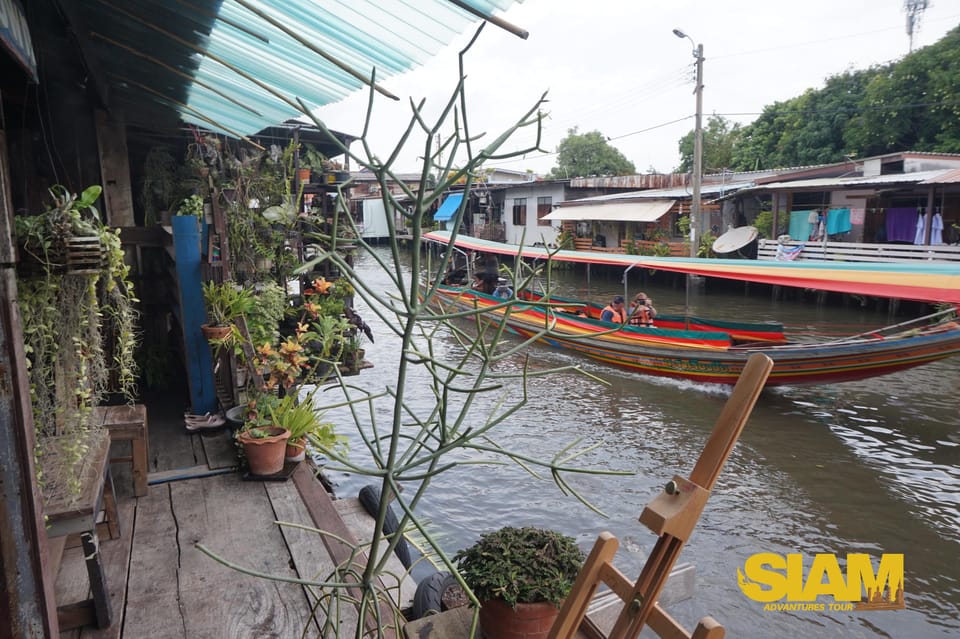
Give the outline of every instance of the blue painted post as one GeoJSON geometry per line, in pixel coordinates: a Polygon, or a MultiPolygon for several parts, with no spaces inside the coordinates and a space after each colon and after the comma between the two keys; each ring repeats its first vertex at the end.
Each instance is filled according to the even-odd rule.
{"type": "Polygon", "coordinates": [[[180,306],[180,315],[184,345],[192,412],[196,414],[213,413],[217,411],[217,403],[210,348],[200,329],[201,324],[207,321],[201,285],[201,270],[200,232],[197,218],[191,215],[173,217],[172,221],[180,306]]]}

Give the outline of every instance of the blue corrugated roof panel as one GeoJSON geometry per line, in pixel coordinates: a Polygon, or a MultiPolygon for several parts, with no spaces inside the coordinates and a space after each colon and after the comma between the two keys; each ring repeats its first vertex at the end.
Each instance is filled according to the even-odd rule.
{"type": "Polygon", "coordinates": [[[454,215],[461,205],[463,195],[462,193],[448,195],[434,215],[434,221],[449,221],[454,215]]]}
{"type": "MultiPolygon", "coordinates": [[[[348,0],[320,2],[316,0],[245,0],[223,3],[204,48],[206,55],[201,56],[182,116],[184,120],[231,136],[250,135],[264,128],[301,115],[296,105],[298,97],[311,109],[335,102],[364,86],[363,78],[369,78],[375,67],[378,82],[421,65],[479,18],[446,0],[348,0]],[[353,70],[360,78],[335,64],[331,58],[353,70]]],[[[524,0],[464,0],[466,4],[487,16],[524,0]]]]}

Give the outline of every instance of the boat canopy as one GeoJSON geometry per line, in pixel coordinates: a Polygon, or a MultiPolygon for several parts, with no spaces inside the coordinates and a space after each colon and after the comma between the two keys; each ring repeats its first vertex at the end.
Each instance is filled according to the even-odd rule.
{"type": "MultiPolygon", "coordinates": [[[[624,267],[641,267],[706,276],[845,293],[921,301],[933,303],[944,302],[960,305],[960,263],[920,261],[909,263],[877,263],[820,261],[810,260],[787,262],[734,259],[713,259],[643,256],[589,251],[555,250],[506,244],[459,235],[453,244],[460,249],[532,259],[546,259],[552,256],[553,260],[624,267]]],[[[425,234],[425,239],[443,244],[451,243],[451,233],[447,231],[435,231],[425,234]]]]}

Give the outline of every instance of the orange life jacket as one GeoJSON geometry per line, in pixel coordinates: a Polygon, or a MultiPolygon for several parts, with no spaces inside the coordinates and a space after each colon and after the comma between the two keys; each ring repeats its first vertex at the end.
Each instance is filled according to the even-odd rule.
{"type": "Polygon", "coordinates": [[[613,316],[610,321],[620,324],[624,323],[626,320],[625,312],[623,309],[619,310],[613,308],[612,305],[607,305],[603,310],[603,312],[610,311],[613,316]]]}
{"type": "Polygon", "coordinates": [[[644,326],[648,327],[653,325],[653,320],[651,315],[650,308],[646,305],[638,305],[631,315],[629,323],[636,326],[644,326]]]}

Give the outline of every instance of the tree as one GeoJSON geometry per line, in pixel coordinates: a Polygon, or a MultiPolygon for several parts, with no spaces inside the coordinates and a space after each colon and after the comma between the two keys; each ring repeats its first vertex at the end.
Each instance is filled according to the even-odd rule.
{"type": "MultiPolygon", "coordinates": [[[[733,166],[733,154],[742,133],[741,125],[737,123],[732,123],[722,116],[714,115],[708,118],[707,125],[703,132],[703,167],[705,173],[733,166]]],[[[694,131],[690,130],[679,142],[681,162],[674,172],[683,173],[692,171],[693,163],[694,139],[694,131]]]]}
{"type": "Polygon", "coordinates": [[[563,179],[585,176],[631,175],[636,173],[635,166],[620,151],[608,144],[607,139],[598,130],[579,135],[576,127],[568,129],[568,135],[559,143],[557,165],[552,169],[548,177],[552,179],[563,179]]]}
{"type": "Polygon", "coordinates": [[[957,27],[935,44],[910,54],[897,64],[887,67],[866,86],[862,100],[863,109],[846,133],[845,138],[851,149],[864,156],[875,155],[898,150],[906,150],[954,153],[960,151],[960,91],[956,79],[960,73],[960,27],[957,27]]]}
{"type": "MultiPolygon", "coordinates": [[[[865,157],[905,150],[950,153],[960,152],[960,85],[955,81],[960,74],[960,30],[959,26],[935,44],[916,51],[898,62],[858,71],[848,71],[828,78],[823,89],[810,89],[800,96],[767,106],[757,120],[744,127],[736,141],[730,166],[738,170],[749,170],[840,162],[850,154],[865,157]]],[[[681,141],[681,153],[686,148],[692,149],[692,133],[689,142],[681,141]]],[[[704,148],[705,157],[711,152],[706,138],[704,148]]],[[[705,158],[705,167],[713,166],[705,158]]]]}

